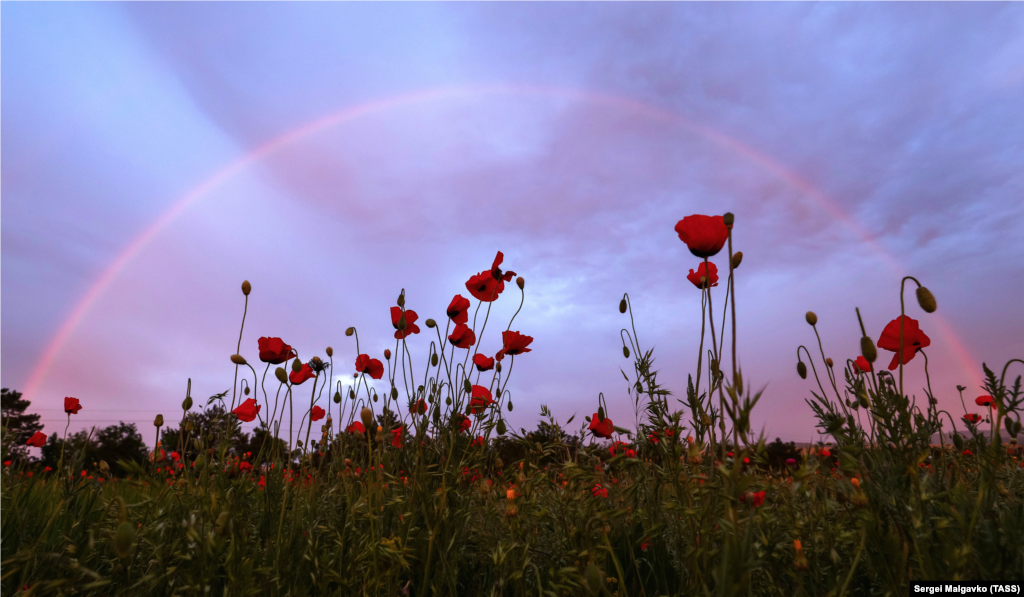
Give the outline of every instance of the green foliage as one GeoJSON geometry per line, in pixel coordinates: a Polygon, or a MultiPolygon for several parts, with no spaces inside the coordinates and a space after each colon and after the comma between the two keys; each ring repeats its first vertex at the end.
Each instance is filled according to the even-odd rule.
{"type": "Polygon", "coordinates": [[[43,427],[38,414],[24,414],[31,402],[22,399],[22,393],[4,388],[0,390],[0,406],[2,414],[3,451],[2,460],[22,460],[26,458],[28,453],[26,442],[35,432],[40,431],[43,427]]]}

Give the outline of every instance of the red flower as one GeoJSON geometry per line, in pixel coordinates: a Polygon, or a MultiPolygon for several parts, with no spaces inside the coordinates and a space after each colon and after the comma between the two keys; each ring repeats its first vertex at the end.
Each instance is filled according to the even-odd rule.
{"type": "MultiPolygon", "coordinates": [[[[648,435],[648,440],[652,443],[656,444],[660,442],[660,436],[664,433],[665,437],[669,439],[673,437],[675,433],[673,429],[667,429],[663,431],[656,430],[648,435]]],[[[727,455],[732,456],[731,452],[727,455]]]]}
{"type": "Polygon", "coordinates": [[[260,410],[261,406],[256,404],[256,402],[253,398],[249,398],[232,411],[238,419],[244,422],[250,422],[256,419],[257,414],[260,410]]]}
{"type": "Polygon", "coordinates": [[[981,420],[981,416],[975,413],[971,413],[961,417],[967,422],[976,424],[981,420]]]}
{"type": "Polygon", "coordinates": [[[607,498],[608,494],[607,489],[600,484],[596,484],[591,490],[594,497],[598,497],[607,498]]]}
{"type": "Polygon", "coordinates": [[[252,469],[252,465],[248,462],[241,462],[239,466],[240,471],[242,472],[246,472],[251,470],[252,469]]]}
{"type": "Polygon", "coordinates": [[[495,403],[492,398],[492,394],[489,389],[478,385],[473,385],[471,395],[470,408],[473,413],[477,415],[483,414],[487,407],[495,403]]]}
{"type": "Polygon", "coordinates": [[[266,484],[265,478],[266,477],[261,475],[261,478],[259,482],[258,481],[258,485],[260,488],[264,488],[266,484]]]}
{"type": "Polygon", "coordinates": [[[172,451],[171,456],[174,461],[177,462],[180,460],[180,454],[175,451],[172,451]]]}
{"type": "Polygon", "coordinates": [[[317,377],[308,363],[303,365],[302,368],[297,372],[293,370],[289,375],[290,382],[294,385],[300,385],[307,380],[317,377]]]}
{"type": "Polygon", "coordinates": [[[650,539],[649,537],[645,537],[645,539],[641,542],[640,547],[642,551],[647,551],[648,548],[649,550],[650,544],[650,539]]]}
{"type": "Polygon", "coordinates": [[[393,336],[397,339],[403,339],[411,334],[419,334],[420,329],[415,323],[418,318],[417,312],[411,310],[407,310],[403,313],[405,314],[406,326],[405,330],[400,330],[399,327],[403,312],[400,307],[394,306],[391,309],[391,315],[393,326],[397,330],[393,336]]]}
{"type": "Polygon", "coordinates": [[[40,448],[44,446],[47,440],[47,436],[38,430],[27,442],[26,445],[40,448]]]}
{"type": "Polygon", "coordinates": [[[467,290],[476,298],[484,302],[493,302],[504,291],[504,282],[510,281],[516,275],[513,271],[503,272],[499,267],[503,260],[503,253],[498,251],[490,271],[483,271],[471,277],[466,284],[467,290]]]}
{"type": "Polygon", "coordinates": [[[372,379],[381,379],[383,375],[384,371],[383,365],[381,361],[377,359],[371,359],[366,353],[358,356],[355,362],[355,368],[357,372],[369,374],[372,379]]]}
{"type": "Polygon", "coordinates": [[[624,442],[618,441],[613,443],[613,444],[609,449],[610,454],[614,457],[617,452],[621,450],[623,454],[630,457],[635,456],[635,451],[630,448],[630,444],[624,442]]]}
{"type": "Polygon", "coordinates": [[[719,280],[715,264],[708,262],[706,270],[705,263],[701,262],[698,266],[696,272],[692,268],[686,278],[699,289],[707,288],[717,286],[719,280]],[[701,279],[702,277],[706,279],[703,282],[701,279]],[[710,286],[707,284],[710,280],[710,286]],[[707,272],[711,272],[709,276],[707,272]]]}
{"type": "Polygon", "coordinates": [[[611,438],[614,429],[612,421],[610,418],[606,418],[602,421],[599,421],[598,413],[594,413],[588,429],[596,436],[604,438],[611,438]]]}
{"type": "Polygon", "coordinates": [[[365,433],[365,428],[360,421],[355,421],[346,428],[346,433],[357,434],[361,434],[365,433]]]}
{"type": "Polygon", "coordinates": [[[470,446],[473,447],[481,447],[484,445],[485,441],[483,437],[479,436],[471,442],[470,446]]]}
{"type": "Polygon", "coordinates": [[[703,258],[714,256],[722,249],[728,239],[729,231],[725,224],[722,216],[690,215],[676,223],[675,229],[680,239],[686,244],[693,255],[703,258]]]}
{"type": "Polygon", "coordinates": [[[829,449],[825,448],[820,450],[820,453],[822,457],[829,458],[831,457],[831,452],[829,449]]]}
{"type": "Polygon", "coordinates": [[[986,395],[977,397],[975,401],[977,405],[982,406],[988,406],[992,405],[995,409],[993,397],[986,395]]]}
{"type": "Polygon", "coordinates": [[[515,355],[531,351],[532,349],[527,348],[535,338],[521,334],[517,331],[506,331],[502,333],[503,347],[495,356],[496,360],[501,361],[505,355],[515,355]]]}
{"type": "Polygon", "coordinates": [[[918,349],[930,346],[930,338],[920,330],[918,321],[906,316],[903,326],[904,346],[902,352],[900,345],[900,318],[896,318],[886,325],[877,344],[879,348],[896,352],[888,368],[890,370],[896,369],[900,362],[902,353],[902,364],[907,364],[916,354],[918,349]]]}
{"type": "Polygon", "coordinates": [[[753,507],[759,507],[764,504],[766,492],[761,490],[760,492],[756,492],[745,494],[741,496],[741,501],[744,503],[748,503],[748,498],[753,507]]]}
{"type": "Polygon", "coordinates": [[[258,339],[259,357],[262,362],[273,364],[281,364],[292,358],[296,358],[297,354],[290,345],[284,343],[281,338],[262,337],[258,339]]]}
{"type": "Polygon", "coordinates": [[[460,348],[468,348],[475,344],[476,340],[475,333],[465,324],[458,324],[448,338],[451,342],[453,346],[460,348]]]}
{"type": "Polygon", "coordinates": [[[491,370],[494,366],[496,360],[492,357],[488,357],[478,352],[473,358],[473,361],[479,372],[483,372],[491,370]]]}
{"type": "Polygon", "coordinates": [[[404,429],[404,425],[390,431],[392,436],[391,440],[392,446],[396,448],[400,448],[404,446],[403,435],[404,429]]]}
{"type": "Polygon", "coordinates": [[[421,399],[409,408],[409,414],[418,414],[422,415],[426,413],[427,407],[426,402],[422,399],[421,399]]]}
{"type": "Polygon", "coordinates": [[[82,408],[81,404],[77,398],[69,397],[64,397],[64,409],[67,414],[77,414],[82,408]]]}
{"type": "Polygon", "coordinates": [[[326,414],[325,410],[318,406],[314,406],[312,409],[310,419],[314,422],[323,419],[326,414]]]}
{"type": "Polygon", "coordinates": [[[452,300],[447,309],[447,315],[456,325],[463,324],[468,322],[468,310],[470,306],[470,301],[458,293],[452,300]]]}
{"type": "Polygon", "coordinates": [[[856,369],[862,372],[866,373],[871,371],[871,364],[862,356],[858,356],[855,361],[855,365],[856,369]]]}
{"type": "Polygon", "coordinates": [[[452,421],[454,422],[460,433],[468,431],[472,425],[472,422],[466,416],[461,413],[455,413],[452,417],[452,421]]]}

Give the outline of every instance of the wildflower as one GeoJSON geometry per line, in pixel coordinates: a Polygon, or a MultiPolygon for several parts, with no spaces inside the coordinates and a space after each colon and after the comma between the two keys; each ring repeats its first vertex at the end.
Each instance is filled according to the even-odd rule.
{"type": "Polygon", "coordinates": [[[600,497],[607,498],[608,494],[607,489],[600,484],[596,484],[591,490],[593,497],[600,497]]]}
{"type": "Polygon", "coordinates": [[[453,331],[448,337],[454,347],[467,349],[475,344],[476,340],[475,333],[465,324],[458,324],[453,331]]]}
{"type": "Polygon", "coordinates": [[[785,461],[788,466],[792,466],[796,465],[796,460],[793,458],[787,458],[786,461],[785,461]]]}
{"type": "Polygon", "coordinates": [[[81,410],[82,406],[77,398],[69,397],[64,397],[64,411],[68,414],[77,414],[81,410]]]}
{"type": "Polygon", "coordinates": [[[809,563],[803,551],[802,545],[800,539],[794,539],[795,556],[794,557],[794,569],[800,571],[807,570],[809,566],[809,563]]]}
{"type": "Polygon", "coordinates": [[[970,413],[965,415],[962,417],[965,422],[974,424],[978,423],[981,419],[980,415],[974,413],[970,413]]]}
{"type": "Polygon", "coordinates": [[[404,429],[404,425],[390,431],[392,436],[391,440],[392,446],[396,448],[400,448],[404,446],[403,435],[404,429]]]}
{"type": "Polygon", "coordinates": [[[478,371],[483,372],[491,370],[494,367],[495,359],[479,353],[473,356],[473,364],[477,367],[478,371]]]}
{"type": "Polygon", "coordinates": [[[511,271],[504,272],[499,268],[503,260],[503,253],[498,251],[489,271],[482,272],[470,278],[466,285],[467,290],[476,298],[485,302],[493,302],[504,289],[504,282],[510,281],[517,275],[511,271]]]}
{"type": "Polygon", "coordinates": [[[447,316],[457,325],[467,323],[468,319],[468,310],[470,306],[470,301],[458,293],[452,300],[446,311],[447,316]]]}
{"type": "Polygon", "coordinates": [[[604,438],[611,438],[614,429],[612,421],[610,418],[604,418],[603,420],[599,420],[599,413],[594,413],[588,429],[596,436],[604,438]]]}
{"type": "Polygon", "coordinates": [[[470,403],[470,408],[473,414],[479,415],[483,414],[487,407],[495,403],[492,398],[491,392],[485,387],[473,384],[470,403]]]}
{"type": "Polygon", "coordinates": [[[764,504],[766,492],[764,490],[759,492],[753,492],[745,494],[741,496],[741,502],[746,503],[750,503],[752,507],[759,507],[764,504]]]}
{"type": "Polygon", "coordinates": [[[294,385],[300,385],[306,381],[317,376],[307,362],[297,371],[292,371],[289,375],[290,382],[294,385]]]}
{"type": "Polygon", "coordinates": [[[533,349],[525,348],[532,343],[534,338],[529,336],[524,335],[517,331],[506,331],[502,333],[503,347],[495,356],[496,360],[501,361],[505,355],[515,355],[531,351],[533,349]]]}
{"type": "Polygon", "coordinates": [[[831,456],[831,452],[828,448],[824,448],[820,450],[820,452],[821,456],[825,458],[830,458],[831,456]]]}
{"type": "Polygon", "coordinates": [[[273,364],[281,364],[297,356],[297,354],[291,346],[283,342],[282,338],[272,337],[262,337],[258,339],[259,357],[262,362],[273,364]]]}
{"type": "Polygon", "coordinates": [[[239,468],[240,472],[245,472],[249,471],[253,468],[252,467],[251,463],[244,461],[240,463],[239,468]]]}
{"type": "Polygon", "coordinates": [[[973,454],[971,450],[967,449],[966,449],[961,453],[965,456],[972,456],[973,454]]]}
{"type": "Polygon", "coordinates": [[[357,372],[367,374],[373,379],[381,379],[384,372],[383,363],[377,359],[371,359],[366,353],[358,356],[355,362],[355,368],[357,372]]]}
{"type": "Polygon", "coordinates": [[[631,444],[625,442],[617,441],[609,448],[610,455],[614,457],[619,450],[624,454],[628,456],[631,451],[635,456],[635,451],[629,449],[631,444]]]}
{"type": "Polygon", "coordinates": [[[37,431],[27,442],[26,445],[42,448],[41,447],[46,444],[47,436],[41,432],[37,431]]]}
{"type": "Polygon", "coordinates": [[[426,413],[427,407],[426,403],[422,398],[409,408],[409,414],[418,414],[422,415],[426,413]]]}
{"type": "Polygon", "coordinates": [[[483,447],[485,443],[485,438],[484,440],[483,436],[478,436],[477,438],[473,440],[470,444],[471,447],[483,447]]]}
{"type": "Polygon", "coordinates": [[[265,478],[262,474],[260,480],[257,485],[261,488],[264,488],[266,484],[265,478]]]}
{"type": "Polygon", "coordinates": [[[393,325],[397,331],[395,332],[394,337],[397,339],[403,339],[409,335],[419,333],[420,329],[415,323],[418,318],[417,312],[410,310],[404,311],[405,325],[405,329],[400,328],[403,313],[400,307],[391,307],[391,317],[393,325]]]}
{"type": "Polygon", "coordinates": [[[698,266],[696,271],[690,269],[687,278],[696,288],[701,289],[709,288],[718,285],[719,278],[717,272],[717,268],[714,263],[707,262],[707,269],[702,261],[698,266]]]}
{"type": "MultiPolygon", "coordinates": [[[[52,471],[52,468],[48,466],[44,469],[43,473],[52,471]]],[[[5,464],[5,466],[9,465],[10,461],[6,461],[5,464]]]]}
{"type": "Polygon", "coordinates": [[[460,433],[468,431],[472,427],[472,422],[466,416],[461,413],[455,413],[452,417],[452,421],[460,433]]]}
{"type": "Polygon", "coordinates": [[[871,371],[871,365],[866,358],[862,356],[858,356],[855,361],[856,372],[862,372],[867,373],[871,371]]]}
{"type": "Polygon", "coordinates": [[[675,229],[681,241],[685,243],[692,254],[698,257],[703,258],[714,256],[721,250],[728,239],[729,231],[722,216],[689,215],[676,224],[675,229]]]}
{"type": "Polygon", "coordinates": [[[244,422],[249,422],[254,421],[262,406],[256,404],[256,401],[252,398],[250,398],[245,400],[242,404],[232,411],[238,419],[244,422]]]}
{"type": "MultiPolygon", "coordinates": [[[[994,401],[993,397],[986,395],[977,397],[975,401],[977,405],[985,407],[986,406],[994,405],[994,401]]],[[[995,408],[995,406],[992,407],[995,408]]]]}
{"type": "Polygon", "coordinates": [[[365,428],[361,422],[355,421],[346,428],[346,432],[353,434],[361,434],[365,433],[365,428]]]}
{"type": "Polygon", "coordinates": [[[896,352],[888,368],[890,370],[895,370],[900,363],[907,364],[916,354],[919,349],[930,345],[930,338],[920,330],[918,321],[908,317],[903,316],[903,338],[904,344],[901,351],[900,342],[900,318],[896,318],[886,325],[877,344],[878,348],[896,352]]]}
{"type": "Polygon", "coordinates": [[[647,551],[649,548],[651,544],[650,539],[649,537],[645,537],[645,539],[641,542],[640,547],[642,551],[647,551]]]}
{"type": "Polygon", "coordinates": [[[177,451],[172,451],[171,456],[172,459],[177,463],[180,459],[180,455],[177,451]]]}
{"type": "Polygon", "coordinates": [[[310,419],[314,422],[323,419],[326,414],[325,410],[318,406],[314,406],[311,412],[310,419]]]}

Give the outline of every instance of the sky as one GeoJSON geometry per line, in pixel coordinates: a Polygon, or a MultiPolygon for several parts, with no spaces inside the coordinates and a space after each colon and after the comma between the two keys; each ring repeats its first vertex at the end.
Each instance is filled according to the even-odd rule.
{"type": "MultiPolygon", "coordinates": [[[[735,213],[734,244],[745,256],[736,276],[738,358],[747,388],[765,389],[752,423],[770,439],[817,440],[808,399],[814,387],[795,372],[797,346],[807,345],[822,369],[816,338],[803,313],[816,311],[824,354],[840,363],[859,354],[858,306],[873,339],[900,313],[900,277],[913,274],[937,296],[938,312],[922,313],[908,285],[907,312],[933,340],[927,352],[931,385],[941,407],[962,415],[957,384],[971,402],[980,393],[981,362],[997,368],[1024,351],[1024,7],[1018,4],[363,3],[2,3],[0,11],[0,370],[3,386],[25,392],[50,434],[64,430],[63,397],[78,397],[84,406],[70,430],[134,421],[151,444],[156,413],[176,422],[189,378],[197,403],[232,386],[243,310],[242,280],[252,282],[240,353],[256,364],[259,336],[280,336],[307,358],[333,347],[337,378],[350,382],[357,346],[343,331],[355,325],[362,350],[379,359],[394,342],[389,309],[404,288],[409,309],[443,322],[449,301],[502,250],[506,268],[526,278],[525,301],[511,328],[534,337],[533,352],[518,357],[510,382],[512,427],[532,429],[546,404],[560,422],[594,413],[602,392],[615,425],[634,427],[634,413],[620,369],[632,370],[621,352],[619,299],[629,292],[641,348],[654,350],[659,381],[682,400],[687,376],[696,370],[701,318],[701,294],[684,276],[699,264],[672,229],[685,215],[735,213]]],[[[479,350],[492,355],[520,300],[513,284],[494,305],[479,350]]],[[[905,368],[907,391],[923,397],[924,361],[918,356],[905,368]]],[[[431,338],[424,332],[408,341],[417,367],[425,366],[431,338]]],[[[711,296],[720,331],[724,281],[711,296]]]]}

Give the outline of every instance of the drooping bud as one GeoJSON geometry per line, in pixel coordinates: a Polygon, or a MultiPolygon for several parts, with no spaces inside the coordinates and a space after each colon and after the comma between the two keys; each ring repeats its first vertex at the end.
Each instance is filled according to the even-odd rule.
{"type": "Polygon", "coordinates": [[[627,309],[627,302],[625,298],[623,298],[622,300],[621,298],[619,305],[619,309],[620,313],[626,313],[627,309]]]}
{"type": "Polygon", "coordinates": [[[815,313],[811,311],[808,311],[805,316],[807,323],[812,326],[815,326],[817,322],[817,317],[815,313]]]}
{"type": "Polygon", "coordinates": [[[426,326],[431,329],[435,328],[436,324],[435,320],[431,318],[428,318],[425,322],[426,326]]]}
{"type": "Polygon", "coordinates": [[[964,443],[962,437],[958,434],[955,433],[953,437],[953,442],[957,450],[962,452],[964,448],[964,443]]]}
{"type": "Polygon", "coordinates": [[[625,358],[629,358],[630,354],[628,347],[624,346],[623,347],[623,353],[625,358]]]}
{"type": "Polygon", "coordinates": [[[251,286],[250,281],[246,280],[242,283],[241,287],[242,291],[245,296],[249,295],[251,291],[251,286]]]}
{"type": "Polygon", "coordinates": [[[738,268],[742,261],[743,255],[742,250],[734,254],[732,258],[731,265],[734,270],[738,268]]]}
{"type": "Polygon", "coordinates": [[[603,408],[604,407],[599,406],[597,414],[598,416],[598,421],[600,422],[604,421],[605,417],[605,412],[603,408]]]}
{"type": "Polygon", "coordinates": [[[296,358],[292,363],[292,368],[293,372],[297,372],[301,371],[303,367],[303,363],[298,359],[296,358]]]}
{"type": "Polygon", "coordinates": [[[797,367],[797,371],[799,375],[802,379],[807,379],[807,367],[802,361],[798,361],[797,367]]]}
{"type": "Polygon", "coordinates": [[[937,307],[936,301],[933,295],[926,287],[921,286],[917,288],[916,293],[919,304],[924,311],[928,313],[932,313],[936,311],[937,307]]]}
{"type": "Polygon", "coordinates": [[[587,586],[592,595],[601,595],[603,590],[604,581],[602,572],[595,562],[591,562],[586,569],[586,580],[587,586]]]}
{"type": "Polygon", "coordinates": [[[333,351],[332,347],[328,346],[325,351],[328,357],[333,357],[333,351]]]}
{"type": "Polygon", "coordinates": [[[510,413],[513,409],[513,405],[511,400],[509,400],[507,404],[507,409],[510,413]]]}
{"type": "Polygon", "coordinates": [[[182,404],[182,407],[184,411],[186,411],[190,410],[193,404],[193,399],[189,396],[187,396],[184,400],[182,404]]]}
{"type": "Polygon", "coordinates": [[[243,394],[247,396],[250,394],[250,387],[246,385],[243,389],[243,394]]]}
{"type": "Polygon", "coordinates": [[[507,432],[507,428],[503,419],[499,419],[499,420],[496,426],[496,430],[499,435],[503,435],[507,432]]]}
{"type": "Polygon", "coordinates": [[[471,381],[467,378],[464,381],[465,392],[472,394],[472,385],[471,381]]]}
{"type": "Polygon", "coordinates": [[[236,354],[232,354],[230,359],[234,364],[239,365],[245,365],[246,361],[243,356],[236,354]]]}
{"type": "Polygon", "coordinates": [[[524,289],[525,285],[525,279],[521,276],[516,278],[516,282],[517,286],[522,290],[524,289]]]}
{"type": "Polygon", "coordinates": [[[348,337],[352,336],[355,332],[355,328],[354,327],[350,327],[346,329],[345,334],[348,337]]]}
{"type": "Polygon", "coordinates": [[[438,365],[439,361],[438,355],[435,353],[431,355],[431,365],[436,367],[438,365]]]}
{"type": "Polygon", "coordinates": [[[282,367],[277,367],[275,370],[275,375],[280,382],[285,384],[288,380],[286,370],[282,367]]]}
{"type": "Polygon", "coordinates": [[[726,226],[731,229],[733,225],[734,221],[734,213],[728,212],[723,215],[723,221],[726,226]]]}
{"type": "Polygon", "coordinates": [[[125,558],[129,556],[135,536],[135,529],[129,522],[123,521],[118,526],[115,535],[113,545],[115,553],[119,558],[125,558]]]}
{"type": "Polygon", "coordinates": [[[360,413],[360,417],[366,429],[370,429],[373,421],[373,415],[372,411],[368,407],[364,407],[360,413]]]}
{"type": "Polygon", "coordinates": [[[386,360],[389,360],[391,356],[391,352],[389,349],[385,349],[384,354],[386,360]]]}
{"type": "Polygon", "coordinates": [[[158,414],[155,418],[153,423],[155,427],[160,427],[164,425],[164,419],[162,414],[158,414]]]}
{"type": "Polygon", "coordinates": [[[826,365],[830,368],[834,367],[834,363],[832,359],[831,358],[827,358],[825,359],[826,365]]]}
{"type": "Polygon", "coordinates": [[[340,391],[336,391],[336,392],[333,398],[334,403],[339,404],[342,402],[342,396],[340,393],[340,391]]]}
{"type": "Polygon", "coordinates": [[[869,337],[865,336],[861,338],[861,351],[862,355],[869,363],[873,363],[877,358],[877,351],[872,339],[869,337]]]}

